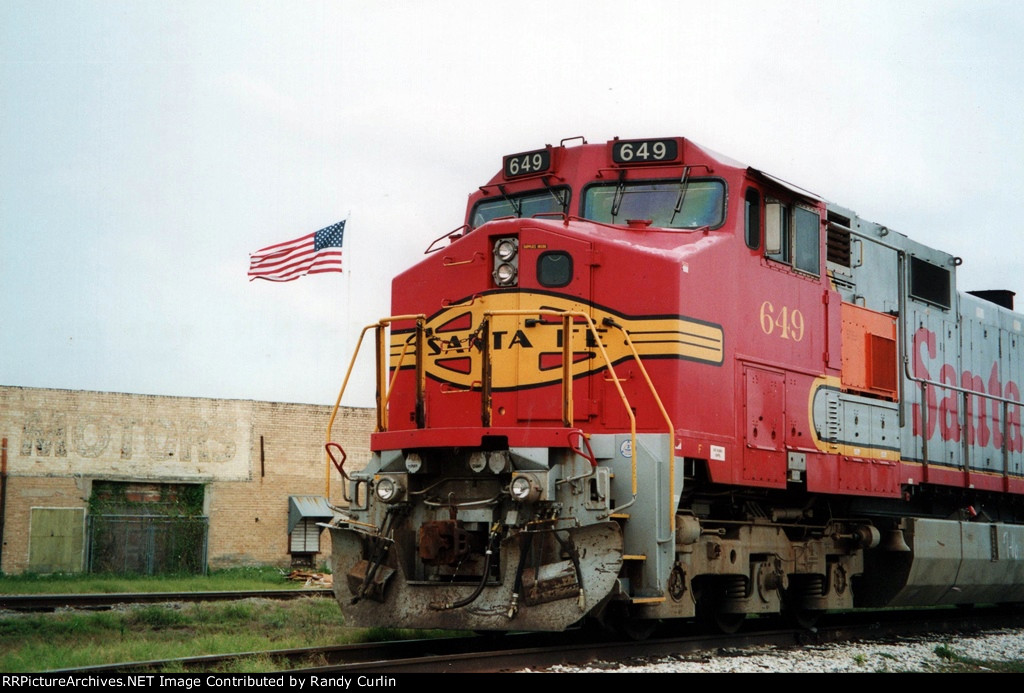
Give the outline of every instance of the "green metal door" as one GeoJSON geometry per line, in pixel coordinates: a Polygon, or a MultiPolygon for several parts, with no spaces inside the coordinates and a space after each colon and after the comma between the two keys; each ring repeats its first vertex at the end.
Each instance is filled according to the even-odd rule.
{"type": "Polygon", "coordinates": [[[37,573],[78,572],[83,571],[84,521],[85,512],[83,508],[32,508],[30,518],[29,571],[37,573]]]}

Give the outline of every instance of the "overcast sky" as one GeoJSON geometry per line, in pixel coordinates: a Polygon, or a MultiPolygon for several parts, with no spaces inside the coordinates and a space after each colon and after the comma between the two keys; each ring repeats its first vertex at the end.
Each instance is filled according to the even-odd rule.
{"type": "MultiPolygon", "coordinates": [[[[588,141],[680,135],[799,185],[898,231],[962,257],[960,289],[1010,288],[1024,302],[1024,4],[1016,0],[840,2],[698,1],[466,2],[147,0],[0,0],[0,385],[333,404],[360,329],[389,312],[390,277],[417,260],[431,240],[462,224],[466,197],[499,169],[502,155],[582,135],[588,141]],[[247,281],[248,253],[346,219],[344,271],[280,283],[247,281]]],[[[371,377],[355,378],[345,404],[372,405],[371,377]]]]}

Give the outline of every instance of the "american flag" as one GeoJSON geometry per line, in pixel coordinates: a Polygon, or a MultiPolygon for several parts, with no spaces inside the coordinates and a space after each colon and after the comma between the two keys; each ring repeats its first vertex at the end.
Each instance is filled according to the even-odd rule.
{"type": "Polygon", "coordinates": [[[293,240],[266,247],[250,254],[250,266],[248,274],[250,281],[258,278],[273,281],[291,281],[307,274],[331,272],[342,272],[342,249],[345,220],[293,240]]]}

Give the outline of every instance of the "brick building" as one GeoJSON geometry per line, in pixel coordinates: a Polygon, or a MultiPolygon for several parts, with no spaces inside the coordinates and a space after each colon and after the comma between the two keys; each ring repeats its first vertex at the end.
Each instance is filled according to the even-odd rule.
{"type": "MultiPolygon", "coordinates": [[[[328,559],[330,538],[315,525],[330,511],[325,493],[329,480],[322,446],[332,407],[326,406],[0,386],[0,438],[6,439],[5,464],[0,492],[0,569],[3,573],[105,571],[156,572],[249,565],[322,564],[328,559]]],[[[345,446],[347,470],[361,468],[368,460],[369,435],[375,425],[373,409],[341,408],[335,421],[333,439],[345,446]]],[[[341,485],[337,471],[330,471],[330,503],[341,504],[341,485]]]]}

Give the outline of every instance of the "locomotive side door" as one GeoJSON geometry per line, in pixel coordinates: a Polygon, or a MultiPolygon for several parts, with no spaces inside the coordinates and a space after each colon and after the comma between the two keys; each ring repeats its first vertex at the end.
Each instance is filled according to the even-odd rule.
{"type": "Polygon", "coordinates": [[[742,480],[756,482],[760,485],[786,485],[785,421],[785,376],[783,372],[750,365],[743,365],[743,387],[744,447],[742,480]]]}

